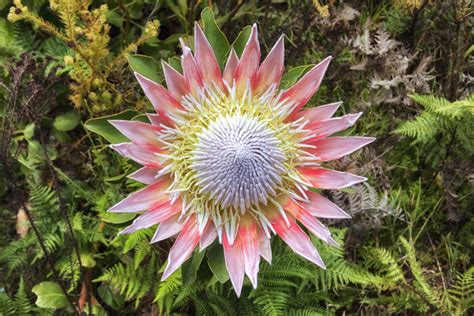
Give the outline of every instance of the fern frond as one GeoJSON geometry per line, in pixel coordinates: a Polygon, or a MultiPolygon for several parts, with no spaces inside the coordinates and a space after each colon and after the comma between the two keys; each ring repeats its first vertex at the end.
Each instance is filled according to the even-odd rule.
{"type": "Polygon", "coordinates": [[[290,299],[289,295],[283,291],[275,290],[264,287],[260,287],[252,295],[254,303],[259,306],[263,314],[269,316],[276,316],[283,315],[288,302],[290,299]]]}
{"type": "Polygon", "coordinates": [[[395,133],[411,137],[421,142],[425,142],[433,138],[436,134],[440,127],[445,125],[441,118],[430,112],[424,112],[416,117],[415,120],[404,122],[393,132],[395,133]]]}
{"type": "Polygon", "coordinates": [[[119,290],[120,294],[124,295],[127,300],[135,299],[136,305],[139,303],[141,298],[151,289],[154,282],[157,278],[158,272],[157,259],[152,255],[149,261],[146,265],[141,265],[139,269],[135,269],[133,264],[127,264],[119,263],[108,269],[99,277],[94,280],[94,282],[107,281],[114,287],[119,290]]]}
{"type": "Polygon", "coordinates": [[[20,283],[19,281],[18,289],[14,298],[10,298],[5,292],[0,293],[0,315],[31,315],[35,308],[30,302],[27,295],[23,278],[20,278],[20,283]]]}
{"type": "Polygon", "coordinates": [[[0,262],[6,262],[8,269],[8,273],[20,268],[28,262],[29,256],[26,250],[30,247],[35,244],[35,240],[32,238],[28,238],[16,240],[9,243],[0,253],[0,262]]]}
{"type": "Polygon", "coordinates": [[[448,100],[431,95],[423,95],[413,94],[410,97],[419,104],[423,106],[425,110],[413,120],[402,123],[394,132],[395,133],[411,137],[418,141],[425,143],[431,140],[439,133],[446,132],[451,133],[456,130],[456,136],[460,139],[462,144],[467,143],[469,149],[474,147],[473,142],[468,140],[473,136],[472,128],[474,125],[474,96],[470,95],[464,99],[453,102],[449,102],[448,100]],[[469,146],[470,142],[472,146],[469,146]]]}
{"type": "Polygon", "coordinates": [[[196,315],[201,315],[206,316],[211,315],[215,315],[213,307],[205,300],[200,299],[196,296],[193,295],[191,298],[193,300],[196,311],[196,315]]]}
{"type": "MultiPolygon", "coordinates": [[[[140,244],[144,242],[149,242],[153,234],[153,230],[151,228],[149,229],[142,229],[135,232],[134,233],[123,236],[126,240],[122,251],[124,254],[135,248],[140,244]]],[[[118,237],[122,238],[122,236],[118,237]]]]}
{"type": "MultiPolygon", "coordinates": [[[[159,283],[156,292],[155,297],[153,302],[156,302],[161,313],[170,314],[172,306],[172,301],[173,301],[177,291],[182,285],[181,276],[181,270],[178,270],[165,280],[160,282],[159,283]]],[[[201,306],[203,308],[205,307],[201,306]]]]}
{"type": "Polygon", "coordinates": [[[29,300],[27,295],[23,278],[20,278],[20,281],[17,293],[16,292],[15,298],[13,304],[15,311],[16,315],[26,315],[30,314],[33,309],[33,307],[29,300]]]}
{"type": "Polygon", "coordinates": [[[2,292],[1,294],[0,292],[0,315],[13,315],[15,312],[15,308],[13,302],[10,298],[6,293],[2,292]]]}
{"type": "MultiPolygon", "coordinates": [[[[215,294],[208,292],[207,291],[205,296],[214,313],[217,315],[223,315],[236,316],[240,314],[240,310],[237,310],[233,301],[220,295],[215,294]]],[[[195,302],[196,297],[192,300],[195,302]]]]}
{"type": "Polygon", "coordinates": [[[428,282],[423,274],[422,268],[416,257],[415,250],[413,244],[402,237],[400,237],[401,243],[406,253],[406,257],[410,270],[413,275],[415,279],[413,283],[415,287],[419,289],[430,303],[431,304],[441,309],[443,309],[441,302],[441,294],[437,290],[430,286],[428,282]]]}
{"type": "Polygon", "coordinates": [[[455,283],[447,291],[454,306],[452,306],[452,315],[464,315],[470,309],[474,308],[474,267],[470,267],[467,271],[462,274],[458,275],[455,283]]]}
{"type": "Polygon", "coordinates": [[[435,95],[428,95],[412,94],[408,96],[417,103],[423,106],[426,110],[430,111],[434,111],[439,108],[444,107],[450,104],[450,103],[447,99],[434,96],[435,95]]]}
{"type": "Polygon", "coordinates": [[[383,248],[369,247],[363,250],[364,260],[365,264],[369,267],[375,270],[378,274],[382,274],[388,285],[396,285],[400,281],[404,281],[403,271],[393,254],[388,250],[383,248]]]}
{"type": "Polygon", "coordinates": [[[191,284],[179,287],[176,293],[176,296],[173,303],[173,308],[179,308],[184,306],[189,301],[191,297],[199,292],[203,289],[201,285],[197,283],[193,283],[191,284]]]}
{"type": "Polygon", "coordinates": [[[332,315],[325,310],[321,308],[303,308],[301,309],[287,309],[284,314],[284,315],[293,316],[321,316],[332,315]]]}

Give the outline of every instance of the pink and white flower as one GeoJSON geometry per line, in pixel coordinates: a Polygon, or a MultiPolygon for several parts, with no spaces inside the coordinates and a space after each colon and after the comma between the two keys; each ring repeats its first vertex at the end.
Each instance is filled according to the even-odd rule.
{"type": "Polygon", "coordinates": [[[143,212],[121,233],[129,233],[158,224],[152,243],[176,236],[162,279],[167,278],[186,261],[197,247],[202,251],[216,240],[223,248],[227,269],[236,293],[240,295],[245,274],[249,278],[253,286],[257,286],[260,257],[271,263],[270,237],[277,234],[293,251],[322,268],[326,268],[317,250],[300,225],[328,244],[336,244],[329,230],[318,218],[349,218],[348,214],[324,197],[310,189],[341,189],[366,180],[364,177],[324,168],[321,163],[343,157],[372,142],[375,138],[361,137],[330,137],[336,133],[350,127],[359,119],[360,113],[333,117],[341,103],[334,103],[302,110],[318,89],[331,59],[328,57],[315,66],[289,89],[281,90],[279,86],[284,69],[284,39],[280,38],[262,63],[256,25],[252,29],[251,34],[240,58],[233,49],[229,53],[225,69],[221,71],[212,48],[200,27],[196,23],[194,37],[194,55],[182,40],[182,74],[163,61],[163,67],[167,89],[135,72],[136,77],[157,113],[147,115],[151,123],[115,120],[110,122],[132,142],[111,145],[114,150],[144,166],[128,177],[147,185],[112,207],[109,212],[143,212]]]}

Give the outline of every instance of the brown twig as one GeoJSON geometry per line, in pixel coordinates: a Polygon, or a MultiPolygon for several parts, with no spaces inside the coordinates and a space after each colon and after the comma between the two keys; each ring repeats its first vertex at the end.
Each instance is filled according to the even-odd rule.
{"type": "MultiPolygon", "coordinates": [[[[44,134],[40,133],[40,142],[42,146],[48,171],[52,179],[53,187],[57,199],[59,203],[59,208],[66,223],[68,230],[79,266],[80,266],[81,276],[79,282],[85,274],[85,268],[82,264],[79,245],[75,236],[65,201],[62,197],[60,190],[58,178],[51,161],[48,155],[47,148],[44,138],[44,134]]],[[[90,300],[90,294],[88,291],[86,296],[89,307],[91,303],[90,300]]]]}

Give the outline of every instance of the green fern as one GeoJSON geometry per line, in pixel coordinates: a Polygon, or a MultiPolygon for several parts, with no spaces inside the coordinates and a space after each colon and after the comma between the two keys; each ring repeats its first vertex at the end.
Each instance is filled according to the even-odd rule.
{"type": "Polygon", "coordinates": [[[460,144],[471,153],[474,152],[474,95],[471,95],[462,100],[451,102],[443,98],[439,98],[431,95],[422,95],[414,94],[409,97],[422,106],[425,110],[412,121],[403,122],[394,132],[395,133],[411,137],[417,141],[423,143],[427,143],[431,141],[435,141],[435,136],[441,133],[454,134],[456,138],[460,140],[460,144]]]}
{"type": "Polygon", "coordinates": [[[415,250],[412,243],[407,241],[405,238],[401,237],[400,238],[401,243],[406,253],[406,258],[412,274],[415,280],[413,281],[415,287],[420,290],[420,291],[432,305],[437,307],[442,308],[441,299],[440,300],[441,294],[437,290],[431,287],[425,277],[424,277],[422,268],[418,260],[417,261],[415,250]]]}
{"type": "MultiPolygon", "coordinates": [[[[167,279],[159,283],[154,300],[158,305],[161,314],[164,312],[169,313],[171,310],[170,298],[174,301],[175,291],[181,287],[181,276],[180,269],[174,273],[167,279]]],[[[203,308],[205,306],[200,306],[203,308]]]]}
{"type": "Polygon", "coordinates": [[[0,315],[12,315],[15,313],[15,309],[13,305],[13,301],[10,298],[6,293],[0,293],[0,315]]]}
{"type": "Polygon", "coordinates": [[[263,314],[269,316],[283,315],[285,309],[290,298],[289,294],[285,292],[284,288],[280,289],[277,288],[273,289],[263,286],[255,291],[251,296],[255,304],[260,307],[263,314]]]}
{"type": "Polygon", "coordinates": [[[27,295],[23,278],[20,278],[20,280],[17,291],[14,298],[10,298],[6,293],[0,293],[0,315],[28,315],[35,311],[35,307],[31,303],[27,295]]]}
{"type": "Polygon", "coordinates": [[[35,240],[32,238],[26,238],[24,239],[14,240],[7,245],[0,253],[0,262],[5,262],[8,268],[8,274],[16,270],[27,264],[29,260],[29,256],[26,250],[35,244],[35,240]]]}
{"type": "Polygon", "coordinates": [[[134,265],[130,263],[130,264],[119,263],[108,269],[99,277],[94,280],[94,282],[104,281],[109,282],[114,287],[119,290],[120,294],[124,296],[126,300],[134,299],[137,306],[142,298],[149,292],[155,282],[158,278],[158,264],[155,256],[151,255],[147,264],[142,264],[139,268],[135,269],[134,265]]]}
{"type": "Polygon", "coordinates": [[[383,248],[373,247],[368,247],[363,250],[363,256],[365,264],[368,268],[374,269],[378,274],[385,276],[383,277],[387,287],[393,286],[400,282],[404,282],[405,278],[403,274],[403,271],[393,253],[388,250],[383,248]]]}
{"type": "Polygon", "coordinates": [[[474,308],[474,267],[470,267],[465,273],[458,275],[456,281],[447,292],[449,296],[453,306],[451,308],[453,315],[462,315],[466,314],[469,310],[474,308]]]}
{"type": "Polygon", "coordinates": [[[15,313],[19,315],[26,315],[30,313],[33,309],[33,307],[27,295],[23,278],[20,278],[20,281],[17,293],[16,292],[15,298],[13,302],[13,305],[15,309],[15,313]]]}

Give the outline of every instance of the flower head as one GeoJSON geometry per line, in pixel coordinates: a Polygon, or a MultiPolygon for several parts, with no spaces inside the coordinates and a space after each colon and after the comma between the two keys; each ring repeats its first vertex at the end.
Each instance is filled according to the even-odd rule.
{"type": "Polygon", "coordinates": [[[151,124],[132,121],[112,121],[113,125],[132,141],[111,146],[116,150],[144,166],[129,177],[149,186],[132,194],[111,208],[111,212],[143,212],[121,233],[128,233],[158,224],[152,243],[178,235],[170,251],[168,264],[163,275],[164,280],[189,258],[197,246],[200,252],[216,240],[223,246],[226,266],[235,291],[240,294],[245,273],[256,288],[260,257],[271,262],[270,237],[275,234],[282,238],[294,252],[324,268],[324,264],[307,234],[302,230],[301,225],[328,244],[335,244],[330,232],[317,218],[348,218],[347,214],[323,196],[313,192],[309,188],[340,189],[364,181],[363,177],[323,168],[320,163],[342,157],[371,142],[374,138],[354,137],[328,137],[353,125],[361,114],[353,114],[332,118],[341,103],[334,103],[304,110],[302,109],[318,88],[331,59],[327,58],[314,67],[289,89],[281,90],[279,86],[284,68],[284,44],[282,36],[261,64],[260,51],[255,24],[240,59],[233,49],[229,52],[225,68],[221,71],[213,50],[200,27],[196,23],[194,38],[194,55],[183,41],[182,74],[163,61],[163,67],[167,89],[137,73],[136,77],[157,113],[148,115],[151,124]]]}

